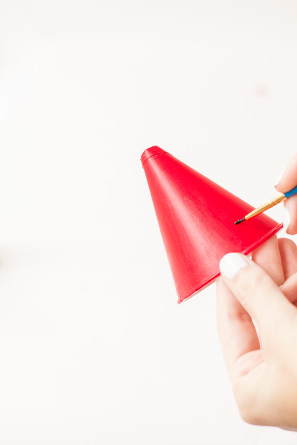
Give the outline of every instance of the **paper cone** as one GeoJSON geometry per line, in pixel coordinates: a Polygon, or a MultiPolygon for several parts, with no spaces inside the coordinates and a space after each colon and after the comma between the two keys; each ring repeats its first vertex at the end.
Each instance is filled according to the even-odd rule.
{"type": "Polygon", "coordinates": [[[255,208],[228,191],[158,147],[154,146],[144,151],[141,157],[162,236],[177,291],[179,303],[206,287],[219,276],[219,261],[226,253],[233,252],[249,253],[283,227],[278,223],[263,213],[238,225],[234,225],[235,221],[242,218],[255,208]]]}

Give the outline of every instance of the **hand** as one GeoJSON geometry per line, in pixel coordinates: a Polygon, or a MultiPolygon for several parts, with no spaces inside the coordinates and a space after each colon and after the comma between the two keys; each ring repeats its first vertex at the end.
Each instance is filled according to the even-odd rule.
{"type": "Polygon", "coordinates": [[[286,429],[297,430],[297,306],[297,247],[293,241],[285,238],[279,240],[274,236],[252,252],[252,260],[245,255],[232,253],[224,256],[220,263],[221,275],[216,281],[217,297],[217,319],[218,331],[224,357],[226,362],[239,412],[245,421],[252,424],[277,426],[286,429]],[[258,337],[255,324],[259,333],[258,337]]]}
{"type": "MultiPolygon", "coordinates": [[[[278,182],[275,187],[279,192],[284,193],[294,188],[297,184],[297,154],[292,157],[292,158],[288,163],[278,182]]],[[[283,225],[288,234],[292,235],[297,233],[297,195],[294,195],[288,199],[284,201],[284,209],[285,209],[283,225]]]]}

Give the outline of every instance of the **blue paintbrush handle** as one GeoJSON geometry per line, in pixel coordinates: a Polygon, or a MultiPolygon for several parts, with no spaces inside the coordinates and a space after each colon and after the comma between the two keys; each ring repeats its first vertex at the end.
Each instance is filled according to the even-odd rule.
{"type": "Polygon", "coordinates": [[[285,193],[284,194],[286,198],[288,198],[292,196],[297,193],[297,186],[295,187],[289,191],[285,193]]]}

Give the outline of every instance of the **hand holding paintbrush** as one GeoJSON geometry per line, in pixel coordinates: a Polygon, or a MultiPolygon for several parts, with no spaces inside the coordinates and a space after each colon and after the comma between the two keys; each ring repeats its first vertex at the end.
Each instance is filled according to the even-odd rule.
{"type": "MultiPolygon", "coordinates": [[[[250,424],[275,426],[297,432],[297,373],[296,350],[297,328],[296,320],[297,312],[297,247],[293,240],[286,238],[277,238],[275,234],[252,252],[252,258],[237,252],[228,253],[220,260],[220,269],[221,275],[217,280],[217,325],[222,348],[229,372],[236,401],[242,418],[250,424]]],[[[297,234],[297,154],[289,163],[275,186],[280,195],[258,209],[260,212],[284,200],[285,214],[283,225],[289,235],[297,234]]]]}
{"type": "Polygon", "coordinates": [[[288,234],[289,224],[290,226],[290,234],[294,234],[297,233],[297,161],[297,155],[296,154],[292,160],[289,163],[275,186],[277,190],[282,193],[268,201],[248,214],[244,216],[244,218],[237,220],[234,224],[238,224],[243,222],[263,212],[281,202],[284,201],[285,205],[285,213],[283,225],[288,234]]]}

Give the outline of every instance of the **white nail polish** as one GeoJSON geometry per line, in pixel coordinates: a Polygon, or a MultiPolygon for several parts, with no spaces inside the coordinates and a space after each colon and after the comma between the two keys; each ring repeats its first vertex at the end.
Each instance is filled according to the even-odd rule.
{"type": "Polygon", "coordinates": [[[284,168],[279,175],[275,183],[275,185],[276,187],[279,183],[284,173],[284,168]]]}
{"type": "Polygon", "coordinates": [[[284,208],[283,221],[283,227],[286,232],[287,232],[287,230],[290,224],[290,215],[288,210],[285,206],[284,208]]]}
{"type": "Polygon", "coordinates": [[[225,276],[230,280],[231,280],[237,275],[240,270],[246,267],[249,263],[246,257],[241,254],[237,253],[229,253],[224,256],[221,260],[219,265],[221,273],[225,276]]]}

